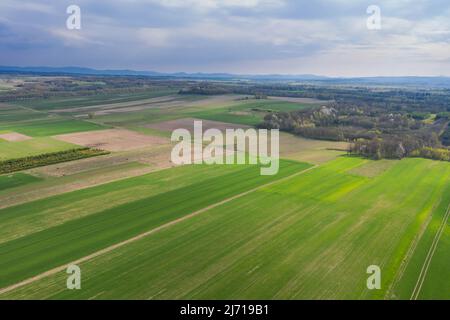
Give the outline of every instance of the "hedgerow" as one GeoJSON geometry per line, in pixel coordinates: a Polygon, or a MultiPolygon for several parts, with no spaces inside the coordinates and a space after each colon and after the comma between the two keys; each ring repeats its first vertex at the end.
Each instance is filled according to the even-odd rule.
{"type": "Polygon", "coordinates": [[[109,154],[109,152],[103,150],[87,148],[77,148],[79,149],[74,149],[51,153],[41,154],[39,155],[26,157],[22,158],[12,159],[4,161],[0,161],[0,174],[2,174],[14,172],[53,164],[71,161],[86,158],[102,155],[109,154]]]}

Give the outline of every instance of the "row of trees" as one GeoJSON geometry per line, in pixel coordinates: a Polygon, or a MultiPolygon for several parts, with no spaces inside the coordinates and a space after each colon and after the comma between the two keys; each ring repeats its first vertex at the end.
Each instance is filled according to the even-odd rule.
{"type": "Polygon", "coordinates": [[[445,146],[450,146],[450,124],[449,124],[444,132],[441,137],[442,144],[445,146]]]}
{"type": "Polygon", "coordinates": [[[436,160],[446,161],[450,161],[450,151],[449,149],[437,148],[431,148],[428,147],[420,149],[414,151],[411,155],[413,157],[419,157],[431,159],[436,160]]]}

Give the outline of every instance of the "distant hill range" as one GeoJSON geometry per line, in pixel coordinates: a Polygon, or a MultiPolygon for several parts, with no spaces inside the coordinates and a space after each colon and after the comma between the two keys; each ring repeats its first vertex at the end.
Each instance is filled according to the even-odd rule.
{"type": "Polygon", "coordinates": [[[30,67],[0,66],[0,74],[22,74],[45,75],[84,75],[107,76],[140,76],[160,78],[170,78],[206,80],[243,80],[266,81],[289,81],[293,82],[297,81],[310,82],[343,84],[390,85],[430,86],[437,87],[445,87],[450,88],[450,77],[437,76],[433,77],[415,76],[393,77],[357,77],[351,78],[345,77],[330,77],[307,74],[299,75],[284,75],[278,74],[256,75],[243,75],[224,73],[187,73],[183,72],[173,73],[164,73],[152,71],[120,70],[101,70],[89,68],[77,67],[30,67]]]}

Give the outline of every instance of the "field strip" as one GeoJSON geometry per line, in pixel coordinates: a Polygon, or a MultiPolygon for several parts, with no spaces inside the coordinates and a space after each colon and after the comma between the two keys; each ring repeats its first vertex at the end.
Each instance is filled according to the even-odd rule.
{"type": "Polygon", "coordinates": [[[450,215],[450,205],[449,205],[446,213],[443,219],[442,223],[435,236],[432,244],[429,250],[426,258],[423,265],[418,279],[412,294],[410,300],[417,300],[428,271],[430,265],[440,239],[446,226],[448,219],[450,215]]]}
{"type": "Polygon", "coordinates": [[[404,272],[408,266],[411,259],[422,237],[429,225],[433,218],[433,212],[431,212],[426,220],[422,225],[418,233],[414,238],[412,243],[405,255],[403,260],[397,271],[395,276],[388,289],[386,292],[384,299],[389,299],[393,291],[397,284],[403,276],[404,272]]]}
{"type": "Polygon", "coordinates": [[[196,211],[190,214],[167,223],[141,234],[98,251],[74,261],[52,269],[33,277],[9,286],[0,289],[0,295],[9,292],[18,288],[32,283],[64,270],[66,269],[68,265],[76,264],[80,264],[92,259],[139,240],[174,225],[194,217],[200,214],[234,200],[240,198],[258,190],[292,178],[301,175],[318,167],[318,165],[314,165],[314,166],[291,175],[268,183],[236,195],[196,211]]]}

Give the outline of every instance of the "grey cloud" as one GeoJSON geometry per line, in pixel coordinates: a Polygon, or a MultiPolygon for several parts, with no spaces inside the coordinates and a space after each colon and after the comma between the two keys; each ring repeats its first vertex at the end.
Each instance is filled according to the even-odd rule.
{"type": "Polygon", "coordinates": [[[377,61],[377,70],[382,74],[389,74],[396,62],[401,60],[397,73],[428,70],[449,70],[450,4],[444,0],[355,1],[333,0],[302,1],[286,0],[169,0],[75,0],[82,9],[82,31],[70,31],[65,29],[66,7],[75,1],[63,1],[41,0],[37,6],[34,1],[2,0],[0,4],[0,51],[1,64],[12,65],[76,65],[103,68],[128,68],[151,69],[159,71],[189,71],[274,73],[278,72],[309,73],[343,73],[347,70],[365,72],[362,67],[365,55],[370,62],[374,52],[383,52],[383,61],[377,61]],[[383,29],[378,32],[368,31],[365,26],[367,5],[377,2],[382,9],[383,29]],[[345,63],[350,65],[337,67],[333,61],[343,61],[341,54],[346,54],[345,63]]]}

